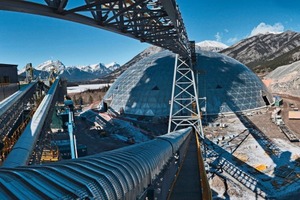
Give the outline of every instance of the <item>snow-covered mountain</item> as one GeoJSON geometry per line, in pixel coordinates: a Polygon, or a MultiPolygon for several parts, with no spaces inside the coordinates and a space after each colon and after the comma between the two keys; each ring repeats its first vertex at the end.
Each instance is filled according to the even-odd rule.
{"type": "MultiPolygon", "coordinates": [[[[39,74],[41,71],[46,72],[50,72],[53,67],[55,67],[59,72],[64,70],[66,68],[64,64],[61,61],[57,60],[53,61],[55,60],[50,60],[46,61],[38,65],[39,66],[34,67],[36,72],[34,72],[39,74]]],[[[18,75],[25,74],[26,68],[26,66],[23,67],[23,68],[18,71],[18,75]]],[[[49,73],[45,73],[43,74],[47,74],[49,73]]]]}
{"type": "MultiPolygon", "coordinates": [[[[41,79],[45,79],[49,77],[49,73],[51,70],[51,69],[55,68],[57,69],[59,74],[63,72],[66,68],[64,64],[60,61],[58,60],[52,61],[54,60],[49,60],[40,64],[36,67],[34,67],[34,69],[33,73],[34,77],[37,77],[41,79]]],[[[21,77],[26,77],[26,66],[23,67],[23,68],[18,71],[18,75],[21,77]]]]}
{"type": "Polygon", "coordinates": [[[90,72],[85,71],[77,67],[73,66],[74,67],[68,67],[62,72],[60,76],[67,79],[70,82],[85,81],[92,80],[98,78],[98,76],[97,75],[90,72]]]}
{"type": "Polygon", "coordinates": [[[286,65],[299,60],[300,56],[300,34],[296,32],[288,31],[279,34],[269,33],[256,35],[252,37],[244,39],[236,44],[225,49],[220,52],[238,60],[244,64],[258,72],[263,71],[270,71],[274,69],[279,66],[286,65]]]}
{"type": "Polygon", "coordinates": [[[118,63],[114,62],[104,65],[107,66],[105,67],[111,70],[112,71],[114,71],[121,67],[118,63]]]}
{"type": "Polygon", "coordinates": [[[101,63],[97,64],[95,64],[84,66],[80,66],[76,68],[83,70],[81,71],[83,71],[94,74],[94,75],[99,76],[104,76],[112,72],[113,70],[110,69],[105,65],[101,63]]]}
{"type": "Polygon", "coordinates": [[[207,40],[194,44],[196,45],[195,48],[198,49],[206,51],[218,52],[227,48],[229,47],[227,45],[220,42],[214,41],[207,40]]]}
{"type": "MultiPolygon", "coordinates": [[[[101,63],[88,65],[86,66],[70,66],[66,67],[62,62],[58,60],[54,61],[53,60],[49,60],[45,62],[40,64],[36,67],[35,66],[34,75],[35,77],[39,77],[42,79],[44,79],[48,77],[50,72],[52,68],[56,68],[61,76],[61,77],[66,78],[69,82],[86,81],[87,81],[103,77],[103,76],[107,75],[120,67],[120,65],[115,62],[107,65],[101,63]]],[[[25,66],[23,69],[19,70],[18,74],[21,76],[26,76],[25,71],[25,66]]]]}
{"type": "Polygon", "coordinates": [[[53,61],[54,60],[47,60],[49,61],[45,61],[45,62],[40,64],[36,67],[34,68],[41,71],[45,71],[50,72],[53,67],[55,67],[58,71],[59,72],[63,71],[66,67],[65,66],[61,61],[57,60],[53,61]]]}

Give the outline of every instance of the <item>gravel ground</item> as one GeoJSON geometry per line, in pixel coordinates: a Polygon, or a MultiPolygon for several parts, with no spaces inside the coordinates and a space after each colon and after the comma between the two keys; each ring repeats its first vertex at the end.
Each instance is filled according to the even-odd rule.
{"type": "MultiPolygon", "coordinates": [[[[300,175],[300,168],[295,160],[300,157],[300,152],[299,143],[291,143],[275,124],[270,119],[272,109],[252,112],[252,116],[247,116],[270,140],[275,145],[283,152],[279,156],[273,155],[271,156],[266,153],[266,146],[259,142],[250,134],[242,142],[232,155],[231,149],[235,149],[237,142],[233,135],[245,134],[248,132],[241,132],[245,128],[238,118],[220,118],[214,123],[223,123],[227,124],[227,128],[215,127],[212,126],[204,128],[212,141],[218,141],[219,146],[221,146],[223,150],[220,157],[225,159],[243,173],[248,174],[258,181],[258,187],[263,189],[268,196],[279,197],[276,199],[286,199],[286,195],[291,195],[287,198],[292,199],[298,196],[299,186],[299,182],[297,176],[300,175]],[[293,171],[292,174],[285,177],[284,173],[288,173],[289,169],[293,171]],[[241,159],[240,162],[236,162],[234,157],[241,159]],[[224,153],[225,149],[228,153],[224,153]],[[265,170],[261,168],[266,167],[265,170]]],[[[216,174],[210,181],[211,186],[214,191],[214,199],[265,199],[261,196],[258,196],[248,187],[235,178],[242,176],[241,175],[234,178],[228,171],[224,170],[216,174]],[[224,189],[225,185],[224,178],[220,178],[220,176],[227,178],[227,194],[224,189]]],[[[295,125],[290,127],[295,133],[298,129],[299,121],[294,121],[286,124],[288,125],[293,124],[295,125]]],[[[284,98],[283,115],[287,112],[286,105],[289,101],[284,98]]],[[[217,169],[211,168],[212,172],[217,169]]],[[[295,104],[299,103],[297,100],[295,104]]],[[[292,98],[291,100],[296,100],[292,98]]]]}

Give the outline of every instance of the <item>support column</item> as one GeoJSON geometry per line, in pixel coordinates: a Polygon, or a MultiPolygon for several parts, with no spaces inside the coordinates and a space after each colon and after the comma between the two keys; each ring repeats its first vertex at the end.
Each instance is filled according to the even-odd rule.
{"type": "Polygon", "coordinates": [[[171,104],[170,110],[169,121],[168,132],[174,131],[184,127],[191,126],[195,129],[195,131],[199,134],[201,138],[204,138],[202,127],[201,119],[201,115],[199,107],[198,97],[195,80],[194,73],[192,69],[192,65],[189,58],[183,58],[177,55],[176,56],[173,80],[172,95],[170,104],[171,104]]]}

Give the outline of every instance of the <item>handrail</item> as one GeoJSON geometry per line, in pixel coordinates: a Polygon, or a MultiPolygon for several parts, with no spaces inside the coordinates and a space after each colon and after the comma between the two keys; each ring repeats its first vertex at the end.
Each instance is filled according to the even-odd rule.
{"type": "Polygon", "coordinates": [[[200,180],[202,192],[202,199],[205,200],[212,200],[212,194],[211,189],[209,185],[206,173],[203,159],[200,144],[198,135],[195,131],[196,137],[197,148],[198,160],[199,171],[201,179],[202,180],[200,180]]]}

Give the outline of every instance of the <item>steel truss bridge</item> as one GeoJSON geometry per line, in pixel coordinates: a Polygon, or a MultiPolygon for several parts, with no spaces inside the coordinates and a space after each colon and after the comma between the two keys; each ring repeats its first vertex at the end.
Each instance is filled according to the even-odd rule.
{"type": "Polygon", "coordinates": [[[5,10],[29,13],[34,14],[52,17],[79,23],[113,32],[145,42],[168,49],[185,57],[190,57],[191,51],[190,45],[182,18],[177,6],[174,0],[75,0],[44,0],[0,0],[0,9],[5,10]],[[74,3],[76,1],[76,6],[71,7],[74,3]]]}
{"type": "MultiPolygon", "coordinates": [[[[174,69],[174,76],[171,103],[169,126],[169,133],[178,129],[183,126],[192,126],[203,139],[202,127],[200,115],[197,92],[193,70],[193,65],[196,61],[195,56],[195,49],[194,42],[190,42],[188,38],[181,14],[175,0],[66,0],[0,0],[0,10],[20,12],[46,16],[79,23],[120,34],[134,39],[167,49],[177,54],[174,69]],[[173,107],[179,107],[181,110],[174,110],[173,107]]],[[[38,178],[30,185],[35,185],[39,183],[38,179],[44,180],[49,174],[47,170],[55,172],[46,182],[56,179],[59,180],[65,179],[72,183],[71,175],[79,172],[82,179],[92,181],[83,188],[87,188],[87,195],[80,189],[76,189],[82,184],[77,181],[74,187],[67,185],[63,188],[55,184],[49,186],[43,185],[48,193],[50,187],[55,188],[61,193],[67,194],[70,192],[77,195],[68,198],[94,196],[89,193],[93,190],[101,194],[100,187],[95,187],[98,183],[89,177],[96,173],[94,163],[84,165],[81,161],[76,162],[79,168],[86,169],[82,172],[71,169],[75,173],[56,175],[61,168],[53,166],[56,169],[51,169],[45,166],[45,175],[34,168],[25,168],[15,171],[11,169],[0,169],[0,183],[3,193],[16,197],[13,192],[15,187],[9,184],[4,186],[2,180],[11,180],[15,178],[19,179],[14,183],[20,186],[28,184],[31,180],[27,179],[27,173],[35,173],[38,178]],[[27,171],[23,174],[16,171],[27,171]]],[[[175,141],[180,140],[180,143],[175,142],[176,148],[169,142],[174,153],[166,154],[161,150],[158,155],[164,156],[164,160],[171,160],[177,157],[175,149],[181,149],[181,146],[187,138],[179,135],[173,138],[174,133],[166,138],[170,137],[175,141]]],[[[151,183],[154,178],[158,176],[163,167],[159,169],[153,165],[150,172],[153,176],[148,180],[147,184],[151,183]]],[[[100,176],[108,176],[110,167],[105,163],[104,171],[108,173],[100,176]]],[[[137,194],[135,189],[133,193],[127,189],[130,198],[137,194]]],[[[120,170],[124,168],[125,164],[112,162],[116,165],[120,166],[120,170]]],[[[51,196],[50,193],[44,194],[38,192],[39,197],[51,196]]],[[[137,180],[134,187],[127,187],[142,189],[137,180]]],[[[116,199],[127,199],[127,197],[116,195],[116,199]]],[[[29,188],[33,195],[36,190],[31,186],[29,188]]],[[[128,180],[132,180],[133,174],[128,174],[128,180]]],[[[113,196],[105,194],[108,199],[113,196]]],[[[133,156],[129,159],[138,159],[133,156]]],[[[138,170],[144,170],[141,166],[138,170]]],[[[116,187],[114,184],[109,186],[116,187]]]]}

